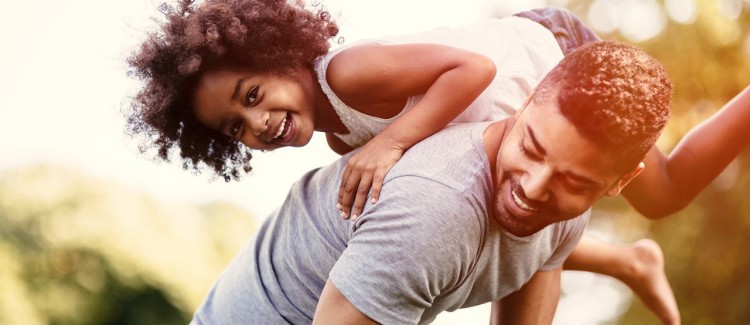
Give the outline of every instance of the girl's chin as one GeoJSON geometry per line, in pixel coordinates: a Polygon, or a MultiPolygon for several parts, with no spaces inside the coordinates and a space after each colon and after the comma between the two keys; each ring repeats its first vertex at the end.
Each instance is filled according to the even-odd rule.
{"type": "Polygon", "coordinates": [[[301,132],[295,140],[296,144],[292,145],[296,147],[301,147],[309,144],[311,140],[313,135],[313,134],[312,130],[307,132],[301,132]]]}

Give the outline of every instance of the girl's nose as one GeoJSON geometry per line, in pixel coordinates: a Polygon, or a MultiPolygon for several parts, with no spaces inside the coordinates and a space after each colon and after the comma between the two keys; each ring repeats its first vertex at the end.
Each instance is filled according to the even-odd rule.
{"type": "Polygon", "coordinates": [[[257,112],[256,114],[252,114],[251,119],[251,125],[253,133],[257,138],[266,131],[269,127],[270,113],[266,112],[257,112]]]}

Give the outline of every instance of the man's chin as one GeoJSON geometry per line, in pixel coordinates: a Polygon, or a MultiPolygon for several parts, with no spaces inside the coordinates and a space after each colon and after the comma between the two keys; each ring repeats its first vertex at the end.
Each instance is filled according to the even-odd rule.
{"type": "Polygon", "coordinates": [[[507,232],[517,237],[527,237],[532,235],[540,231],[544,227],[540,227],[536,225],[530,225],[527,223],[523,222],[513,215],[508,211],[501,207],[495,209],[495,218],[501,228],[507,232]]]}

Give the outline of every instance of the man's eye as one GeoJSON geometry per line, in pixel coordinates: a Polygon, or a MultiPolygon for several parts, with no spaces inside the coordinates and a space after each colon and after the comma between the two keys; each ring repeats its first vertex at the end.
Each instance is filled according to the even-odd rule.
{"type": "Polygon", "coordinates": [[[579,186],[574,185],[569,182],[566,184],[570,192],[578,194],[579,193],[583,193],[585,190],[586,189],[579,186]]]}
{"type": "Polygon", "coordinates": [[[539,160],[539,157],[538,157],[524,146],[522,144],[521,146],[521,150],[525,156],[531,159],[535,160],[539,160]]]}
{"type": "Polygon", "coordinates": [[[246,100],[249,105],[253,105],[257,98],[259,88],[260,87],[256,86],[252,88],[251,88],[249,92],[247,93],[246,100]]]}
{"type": "Polygon", "coordinates": [[[236,137],[240,130],[242,122],[235,122],[230,129],[230,136],[235,137],[236,137]]]}
{"type": "Polygon", "coordinates": [[[588,187],[578,182],[562,176],[562,181],[571,193],[579,194],[582,193],[588,189],[588,187]]]}

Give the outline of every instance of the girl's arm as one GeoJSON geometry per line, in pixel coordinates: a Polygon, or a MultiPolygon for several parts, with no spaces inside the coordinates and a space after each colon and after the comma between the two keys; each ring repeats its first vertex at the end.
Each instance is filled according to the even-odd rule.
{"type": "Polygon", "coordinates": [[[750,138],[750,87],[743,90],[714,115],[694,128],[682,139],[668,157],[654,147],[647,155],[644,161],[647,168],[622,191],[625,197],[633,207],[648,218],[654,219],[666,216],[683,208],[725,168],[746,146],[750,138]]]}
{"type": "Polygon", "coordinates": [[[495,65],[488,57],[461,49],[435,44],[408,44],[404,45],[365,45],[349,48],[336,55],[329,64],[327,78],[332,89],[349,106],[365,114],[383,118],[389,118],[399,113],[410,96],[424,94],[418,104],[405,113],[367,143],[361,150],[351,157],[344,172],[339,192],[338,202],[344,217],[359,215],[363,209],[368,193],[372,187],[371,202],[377,201],[384,176],[407,149],[441,129],[456,117],[477,98],[493,79],[495,74],[495,65]]]}
{"type": "Polygon", "coordinates": [[[328,132],[326,134],[326,139],[329,147],[336,153],[340,155],[343,155],[353,150],[350,146],[345,143],[339,138],[332,133],[328,132]]]}

